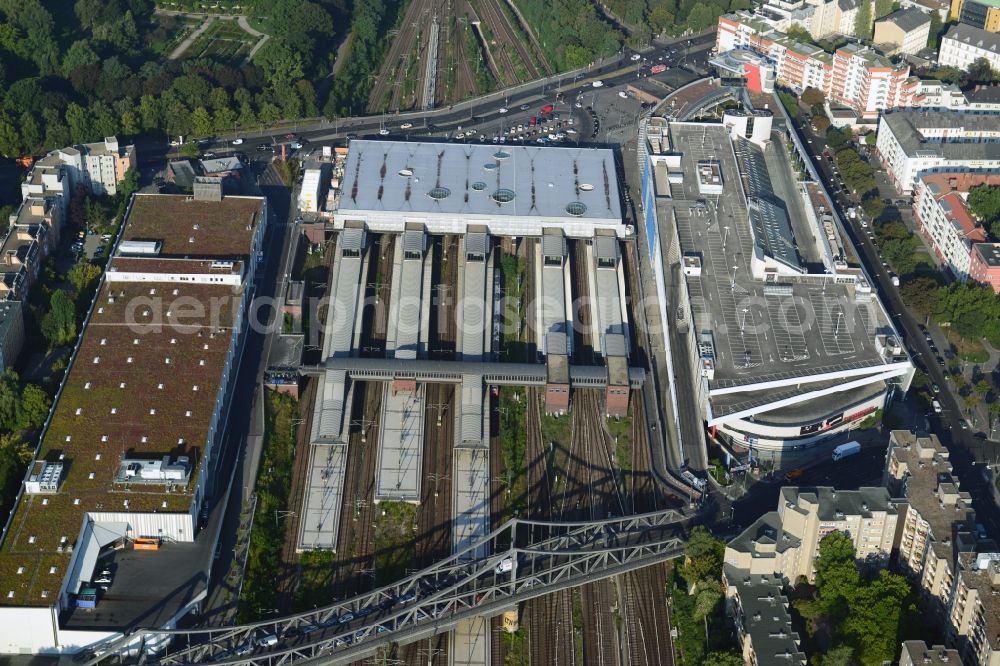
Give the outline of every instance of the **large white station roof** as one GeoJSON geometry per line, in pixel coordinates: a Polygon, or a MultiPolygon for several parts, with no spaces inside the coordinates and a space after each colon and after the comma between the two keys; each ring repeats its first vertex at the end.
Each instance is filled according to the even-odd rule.
{"type": "Polygon", "coordinates": [[[339,209],[341,215],[352,211],[532,218],[621,222],[618,183],[612,151],[606,149],[529,146],[453,144],[441,143],[356,140],[351,142],[343,178],[339,209]]]}

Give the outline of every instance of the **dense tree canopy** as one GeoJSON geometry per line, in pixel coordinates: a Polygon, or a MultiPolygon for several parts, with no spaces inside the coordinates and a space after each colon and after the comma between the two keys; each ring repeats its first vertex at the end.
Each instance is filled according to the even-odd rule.
{"type": "Polygon", "coordinates": [[[329,74],[336,19],[343,17],[343,3],[300,0],[258,0],[247,8],[271,38],[249,64],[211,54],[168,60],[165,53],[183,29],[182,18],[154,14],[150,0],[79,0],[60,4],[50,0],[0,0],[0,153],[9,156],[38,153],[74,142],[91,142],[110,135],[130,136],[144,132],[165,132],[172,135],[205,134],[251,126],[267,118],[314,116],[320,113],[313,83],[329,74]]]}
{"type": "Polygon", "coordinates": [[[968,196],[968,205],[970,209],[980,222],[989,230],[994,240],[1000,239],[1000,186],[992,185],[981,185],[971,189],[968,196]]]}
{"type": "Polygon", "coordinates": [[[865,576],[859,568],[852,539],[847,533],[833,532],[822,538],[816,563],[816,593],[814,599],[797,599],[795,606],[807,621],[808,630],[813,634],[820,625],[829,631],[832,646],[815,661],[823,666],[845,666],[859,662],[867,666],[880,666],[895,659],[901,641],[919,636],[917,622],[919,617],[912,588],[904,577],[890,572],[881,566],[869,569],[865,576]]]}

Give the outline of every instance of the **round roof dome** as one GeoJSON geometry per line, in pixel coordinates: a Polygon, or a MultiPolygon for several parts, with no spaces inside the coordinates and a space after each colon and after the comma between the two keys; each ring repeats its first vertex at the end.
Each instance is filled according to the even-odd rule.
{"type": "Polygon", "coordinates": [[[505,188],[501,188],[496,190],[491,194],[491,198],[498,203],[507,203],[511,201],[515,198],[515,191],[505,188]]]}

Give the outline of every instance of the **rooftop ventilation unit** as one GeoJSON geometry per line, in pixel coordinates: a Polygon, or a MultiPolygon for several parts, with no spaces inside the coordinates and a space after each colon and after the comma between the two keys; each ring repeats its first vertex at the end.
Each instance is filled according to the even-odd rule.
{"type": "Polygon", "coordinates": [[[126,240],[120,243],[118,249],[120,255],[159,256],[162,246],[162,241],[148,241],[126,240]]]}

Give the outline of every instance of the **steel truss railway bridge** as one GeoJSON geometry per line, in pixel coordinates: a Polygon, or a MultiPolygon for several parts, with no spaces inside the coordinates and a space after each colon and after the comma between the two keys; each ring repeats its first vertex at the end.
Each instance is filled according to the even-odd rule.
{"type": "Polygon", "coordinates": [[[586,522],[549,523],[515,518],[444,560],[381,589],[305,613],[240,626],[168,630],[137,630],[99,647],[99,653],[87,665],[129,663],[177,666],[208,663],[265,666],[350,663],[390,643],[408,643],[452,629],[458,622],[478,616],[494,616],[526,600],[652,565],[681,555],[689,516],[672,509],[651,513],[586,522]],[[261,638],[275,636],[278,643],[269,646],[261,638]],[[475,559],[475,553],[493,553],[487,557],[475,559]]]}

